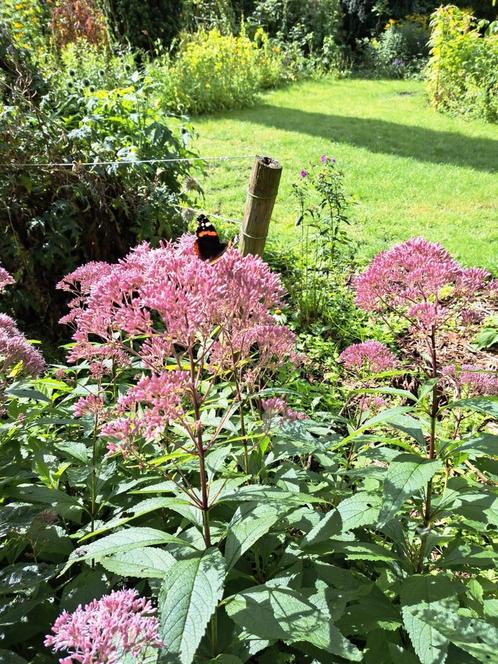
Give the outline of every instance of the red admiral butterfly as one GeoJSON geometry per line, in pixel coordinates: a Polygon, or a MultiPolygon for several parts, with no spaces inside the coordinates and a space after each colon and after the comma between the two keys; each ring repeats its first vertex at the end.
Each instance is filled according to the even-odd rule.
{"type": "Polygon", "coordinates": [[[216,262],[223,254],[230,244],[221,242],[218,234],[214,226],[210,221],[208,217],[201,213],[197,218],[198,226],[196,232],[197,239],[194,244],[194,250],[196,254],[200,259],[208,261],[212,263],[216,262]]]}

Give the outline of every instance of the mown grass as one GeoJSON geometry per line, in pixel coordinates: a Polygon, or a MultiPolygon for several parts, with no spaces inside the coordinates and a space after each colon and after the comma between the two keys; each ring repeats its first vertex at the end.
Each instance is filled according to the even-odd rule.
{"type": "MultiPolygon", "coordinates": [[[[352,231],[360,243],[361,251],[368,256],[401,240],[417,235],[440,242],[465,264],[481,265],[498,272],[498,126],[479,122],[471,122],[437,113],[428,106],[423,83],[414,81],[360,80],[327,80],[300,83],[265,95],[260,104],[249,109],[193,119],[199,135],[197,146],[202,156],[231,155],[253,153],[270,155],[280,160],[284,169],[272,227],[272,237],[291,242],[296,210],[291,194],[291,185],[305,165],[324,153],[333,154],[346,175],[347,187],[357,200],[352,231]]],[[[231,217],[241,217],[251,162],[250,158],[244,162],[227,162],[209,169],[205,184],[207,209],[231,217]]]]}

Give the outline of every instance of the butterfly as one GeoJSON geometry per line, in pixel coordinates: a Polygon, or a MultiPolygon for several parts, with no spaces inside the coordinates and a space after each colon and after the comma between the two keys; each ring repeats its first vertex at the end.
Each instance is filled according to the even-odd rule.
{"type": "Polygon", "coordinates": [[[214,226],[210,221],[208,217],[201,213],[197,218],[196,240],[194,244],[194,250],[196,254],[200,259],[214,263],[220,258],[228,247],[230,243],[225,243],[221,242],[218,234],[214,226]]]}

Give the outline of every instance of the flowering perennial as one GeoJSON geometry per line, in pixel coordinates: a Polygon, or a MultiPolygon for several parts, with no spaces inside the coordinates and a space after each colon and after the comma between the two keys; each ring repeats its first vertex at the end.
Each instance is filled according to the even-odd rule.
{"type": "Polygon", "coordinates": [[[498,395],[498,373],[496,369],[492,370],[477,366],[464,364],[459,369],[454,365],[450,365],[443,367],[442,372],[443,376],[450,379],[453,383],[459,387],[465,385],[471,395],[479,396],[486,395],[498,395]]]}
{"type": "MultiPolygon", "coordinates": [[[[40,374],[45,365],[42,355],[30,344],[24,335],[18,328],[14,320],[9,316],[5,314],[0,314],[0,374],[4,375],[19,365],[19,369],[28,374],[34,376],[40,374]]],[[[0,266],[0,293],[4,290],[7,285],[15,284],[15,280],[5,269],[0,266]]]]}
{"type": "Polygon", "coordinates": [[[281,398],[275,397],[266,400],[262,400],[261,406],[267,419],[273,419],[277,417],[289,422],[307,419],[307,414],[291,409],[285,400],[281,398]]]}
{"type": "Polygon", "coordinates": [[[483,288],[489,275],[486,271],[478,268],[465,269],[460,266],[441,245],[428,242],[422,238],[413,238],[377,255],[367,269],[355,279],[356,299],[358,306],[367,311],[385,312],[394,311],[407,317],[416,329],[438,326],[447,319],[450,311],[446,300],[452,299],[452,304],[458,303],[459,308],[467,310],[469,302],[473,301],[477,291],[483,288]]]}
{"type": "Polygon", "coordinates": [[[251,384],[267,369],[274,370],[288,359],[297,360],[294,350],[294,335],[289,329],[278,324],[272,312],[282,305],[283,290],[279,279],[259,257],[243,256],[230,247],[215,264],[200,260],[193,251],[194,236],[185,235],[176,243],[165,243],[155,250],[145,243],[134,249],[126,258],[115,264],[93,263],[81,267],[60,282],[59,287],[71,293],[70,311],[63,321],[76,327],[73,338],[76,343],[69,356],[70,361],[87,360],[101,372],[112,367],[126,367],[138,362],[143,369],[136,383],[119,399],[116,411],[117,419],[106,424],[104,431],[123,443],[127,436],[140,434],[149,439],[158,438],[166,425],[173,421],[183,421],[198,404],[200,380],[206,375],[213,377],[224,371],[235,372],[240,383],[251,384]]]}
{"type": "Polygon", "coordinates": [[[366,369],[372,372],[379,372],[391,370],[396,368],[398,364],[397,360],[393,353],[383,344],[377,341],[371,340],[365,342],[351,345],[342,352],[339,357],[339,361],[343,363],[346,368],[355,370],[366,369]]]}
{"type": "Polygon", "coordinates": [[[0,292],[2,292],[8,284],[9,285],[14,284],[15,282],[14,278],[2,267],[0,265],[0,292]]]}
{"type": "Polygon", "coordinates": [[[155,609],[149,600],[139,597],[136,590],[112,591],[114,592],[84,606],[79,606],[72,614],[65,611],[57,618],[52,628],[53,635],[46,635],[45,646],[53,648],[54,652],[67,651],[69,655],[58,660],[61,664],[119,664],[124,656],[130,654],[135,657],[143,656],[147,649],[157,649],[163,646],[158,635],[159,623],[155,615],[155,609]]]}

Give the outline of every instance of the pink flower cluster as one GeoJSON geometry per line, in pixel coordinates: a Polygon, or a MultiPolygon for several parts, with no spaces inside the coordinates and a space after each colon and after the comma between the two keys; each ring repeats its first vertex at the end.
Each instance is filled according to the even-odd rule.
{"type": "Polygon", "coordinates": [[[65,611],[57,618],[52,628],[53,635],[46,635],[45,644],[56,652],[65,650],[69,655],[58,660],[61,664],[119,664],[125,655],[130,654],[135,657],[143,655],[147,648],[159,648],[163,646],[158,635],[159,623],[155,615],[155,610],[149,600],[139,597],[137,591],[128,589],[111,593],[82,607],[81,605],[71,614],[65,611]]]}
{"type": "Polygon", "coordinates": [[[367,412],[375,412],[388,405],[386,401],[383,397],[371,395],[364,395],[358,400],[359,406],[361,411],[367,412]]]}
{"type": "Polygon", "coordinates": [[[498,371],[472,365],[462,365],[459,371],[455,365],[451,365],[443,368],[442,372],[443,376],[448,377],[457,385],[466,385],[471,395],[483,396],[484,395],[498,395],[498,371]]]}
{"type": "Polygon", "coordinates": [[[275,397],[266,400],[262,400],[261,406],[267,419],[281,418],[284,420],[289,422],[307,419],[307,415],[303,413],[290,408],[285,400],[281,398],[275,397]]]}
{"type": "Polygon", "coordinates": [[[85,397],[81,397],[73,406],[73,412],[76,417],[81,417],[85,415],[96,415],[100,413],[104,406],[104,396],[91,394],[85,397]]]}
{"type": "Polygon", "coordinates": [[[280,366],[288,359],[298,361],[293,349],[295,337],[289,329],[277,323],[272,311],[282,305],[283,288],[279,279],[259,257],[243,256],[230,247],[215,264],[200,260],[193,250],[194,236],[186,235],[176,243],[163,243],[157,250],[143,243],[117,264],[91,263],[79,268],[60,282],[59,287],[71,293],[70,313],[61,321],[75,326],[73,338],[76,343],[69,356],[70,361],[87,360],[98,367],[141,365],[144,369],[136,384],[119,400],[117,412],[119,419],[106,425],[105,432],[122,442],[132,431],[152,438],[160,435],[168,423],[182,418],[185,412],[192,409],[194,389],[204,370],[214,374],[225,369],[237,370],[243,380],[254,381],[259,371],[280,366]],[[124,422],[128,414],[134,424],[124,422]],[[184,370],[195,365],[196,372],[184,370]]]}
{"type": "Polygon", "coordinates": [[[398,362],[394,354],[383,344],[374,340],[370,340],[365,342],[351,345],[342,352],[339,357],[339,361],[348,369],[357,370],[365,369],[371,372],[377,373],[394,369],[398,366],[398,362]]]}
{"type": "MultiPolygon", "coordinates": [[[[39,375],[44,368],[45,364],[44,360],[40,352],[35,349],[28,341],[24,335],[18,328],[14,320],[9,316],[5,314],[0,314],[0,373],[5,374],[9,372],[12,368],[21,363],[23,372],[33,376],[39,375]]],[[[6,286],[15,283],[14,279],[5,269],[0,266],[0,293],[4,290],[6,286]]]]}
{"type": "Polygon", "coordinates": [[[45,364],[44,360],[40,352],[35,349],[28,341],[22,332],[18,329],[16,324],[12,318],[4,314],[0,314],[0,373],[4,374],[9,372],[15,366],[22,362],[22,371],[32,376],[37,376],[43,371],[45,364]]]}
{"type": "Polygon", "coordinates": [[[14,279],[4,268],[0,266],[0,293],[4,290],[7,285],[11,285],[15,283],[14,279]]]}
{"type": "Polygon", "coordinates": [[[377,255],[367,269],[355,279],[356,299],[358,306],[368,311],[393,311],[403,314],[418,328],[436,327],[446,320],[448,311],[445,301],[448,297],[453,298],[463,308],[468,308],[468,303],[475,299],[476,292],[484,288],[489,275],[486,271],[477,268],[463,269],[441,245],[428,242],[422,238],[413,238],[377,255]]]}
{"type": "Polygon", "coordinates": [[[463,365],[460,380],[462,383],[468,385],[471,391],[477,395],[498,395],[498,372],[495,370],[493,371],[467,365],[463,365]]]}

